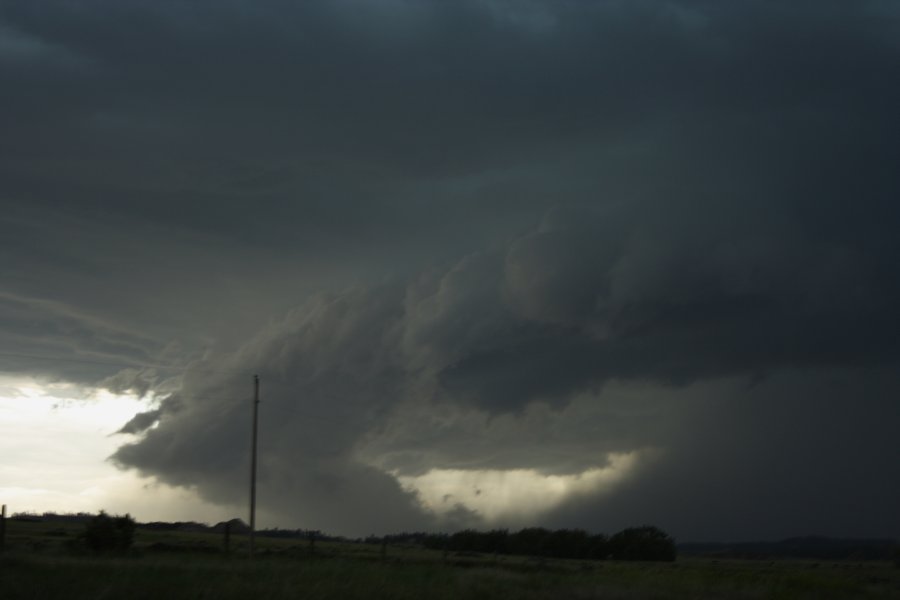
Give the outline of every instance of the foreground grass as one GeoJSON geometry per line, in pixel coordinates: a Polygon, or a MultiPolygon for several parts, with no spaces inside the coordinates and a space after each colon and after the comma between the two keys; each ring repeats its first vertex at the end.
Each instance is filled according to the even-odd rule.
{"type": "Polygon", "coordinates": [[[834,565],[749,563],[741,561],[722,565],[704,561],[664,564],[592,563],[573,567],[566,565],[477,564],[464,567],[454,563],[381,561],[340,558],[290,558],[278,555],[253,559],[193,555],[109,559],[80,557],[22,555],[0,557],[0,598],[7,600],[27,599],[68,600],[113,598],[154,599],[242,598],[379,599],[427,598],[434,600],[457,598],[623,598],[900,598],[900,575],[887,565],[834,565]]]}
{"type": "Polygon", "coordinates": [[[377,545],[317,541],[314,554],[303,540],[259,538],[256,544],[260,554],[251,561],[246,558],[246,536],[233,537],[230,556],[223,553],[223,538],[205,533],[138,531],[132,557],[111,558],[72,555],[84,524],[34,523],[10,521],[5,554],[0,555],[0,600],[68,600],[117,598],[167,600],[214,598],[316,599],[479,599],[642,598],[783,599],[900,598],[900,569],[878,562],[728,561],[681,559],[674,563],[636,563],[551,560],[470,554],[450,554],[409,546],[393,545],[383,550],[377,545]]]}

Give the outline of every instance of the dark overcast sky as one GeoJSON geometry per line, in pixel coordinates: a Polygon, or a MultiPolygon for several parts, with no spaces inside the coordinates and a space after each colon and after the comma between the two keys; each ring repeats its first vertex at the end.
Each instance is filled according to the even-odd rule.
{"type": "Polygon", "coordinates": [[[115,463],[173,484],[194,486],[207,499],[239,497],[246,482],[249,373],[260,373],[263,390],[262,508],[283,524],[350,533],[462,525],[522,525],[521,521],[488,522],[463,507],[441,522],[396,481],[438,469],[534,469],[545,475],[571,475],[606,466],[611,452],[643,457],[616,487],[574,495],[528,523],[612,531],[630,524],[655,523],[682,539],[747,539],[809,534],[900,537],[900,319],[900,206],[900,8],[889,1],[534,0],[119,1],[7,0],[0,7],[0,349],[4,371],[139,392],[179,388],[159,409],[137,417],[126,429],[146,434],[116,452],[115,463]],[[153,372],[147,364],[189,365],[187,371],[153,372]],[[85,362],[42,360],[28,356],[74,358],[85,362]]]}

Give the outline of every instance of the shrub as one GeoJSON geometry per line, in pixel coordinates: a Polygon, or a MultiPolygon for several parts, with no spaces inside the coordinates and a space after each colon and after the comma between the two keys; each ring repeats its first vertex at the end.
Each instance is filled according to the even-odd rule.
{"type": "Polygon", "coordinates": [[[658,561],[674,561],[676,557],[676,548],[674,539],[658,528],[651,526],[644,526],[625,529],[611,537],[608,544],[612,558],[619,560],[658,561]]]}
{"type": "Polygon", "coordinates": [[[86,546],[91,551],[97,554],[124,554],[129,550],[132,544],[135,530],[135,521],[127,514],[123,516],[111,516],[103,511],[88,521],[83,535],[86,546]]]}

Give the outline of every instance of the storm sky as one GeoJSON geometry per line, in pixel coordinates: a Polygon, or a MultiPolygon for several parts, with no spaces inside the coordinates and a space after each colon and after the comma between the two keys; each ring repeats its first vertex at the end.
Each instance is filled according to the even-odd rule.
{"type": "Polygon", "coordinates": [[[682,540],[745,540],[809,534],[900,537],[900,318],[900,110],[900,9],[889,1],[531,0],[112,1],[8,0],[0,8],[0,370],[9,377],[143,398],[145,409],[123,423],[111,464],[151,480],[192,491],[208,504],[241,505],[247,485],[251,376],[261,376],[260,507],[265,523],[348,534],[539,525],[604,531],[651,522],[682,540]]]}

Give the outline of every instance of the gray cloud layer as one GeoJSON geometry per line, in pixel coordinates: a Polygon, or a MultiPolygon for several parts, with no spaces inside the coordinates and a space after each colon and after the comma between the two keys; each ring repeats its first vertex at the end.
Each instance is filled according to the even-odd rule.
{"type": "Polygon", "coordinates": [[[7,2],[0,10],[0,183],[1,348],[9,369],[146,392],[170,374],[140,368],[120,373],[104,363],[169,364],[193,360],[178,394],[125,427],[146,436],[116,453],[116,461],[225,502],[240,501],[246,473],[246,393],[252,371],[264,377],[264,508],[284,522],[349,532],[439,526],[386,471],[415,475],[433,468],[536,468],[545,473],[573,473],[605,464],[607,453],[658,447],[662,457],[610,495],[574,499],[544,517],[547,523],[597,527],[656,520],[682,537],[743,537],[808,533],[899,535],[896,448],[884,424],[897,420],[898,307],[898,100],[898,13],[889,2],[661,2],[363,1],[294,3],[7,2]],[[55,363],[28,358],[69,355],[94,363],[55,363]]]}

